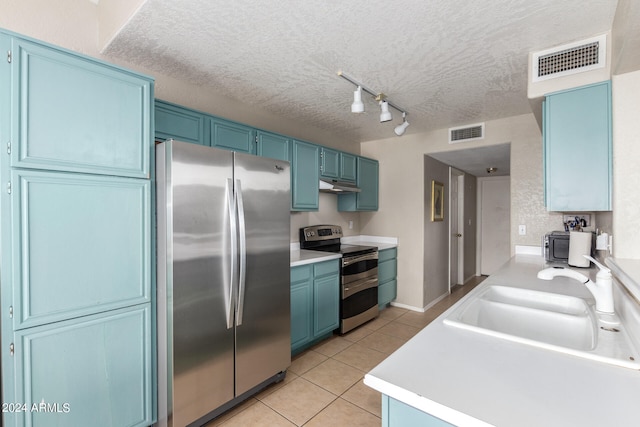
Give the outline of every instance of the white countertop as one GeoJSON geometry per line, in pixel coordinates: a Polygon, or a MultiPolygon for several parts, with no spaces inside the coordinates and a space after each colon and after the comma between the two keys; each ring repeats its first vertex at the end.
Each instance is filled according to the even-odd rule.
{"type": "MultiPolygon", "coordinates": [[[[453,306],[365,376],[365,384],[391,397],[458,426],[618,426],[640,426],[640,371],[602,363],[487,336],[446,325],[443,321],[453,306]]],[[[516,255],[505,267],[482,283],[459,303],[491,284],[533,288],[549,292],[557,292],[592,299],[587,289],[574,280],[561,277],[548,281],[538,280],[535,274],[546,265],[540,256],[516,255]]],[[[580,269],[584,273],[594,277],[596,271],[580,269]]]]}
{"type": "MultiPolygon", "coordinates": [[[[341,258],[341,254],[301,249],[299,243],[291,243],[290,267],[292,267],[329,260],[341,258]]],[[[349,236],[341,238],[341,243],[347,244],[376,246],[380,250],[389,249],[398,246],[397,242],[397,238],[390,237],[370,236],[349,236]]]]}
{"type": "Polygon", "coordinates": [[[340,259],[342,254],[336,253],[308,250],[292,249],[290,257],[290,266],[294,267],[314,263],[325,261],[333,259],[340,259]]]}

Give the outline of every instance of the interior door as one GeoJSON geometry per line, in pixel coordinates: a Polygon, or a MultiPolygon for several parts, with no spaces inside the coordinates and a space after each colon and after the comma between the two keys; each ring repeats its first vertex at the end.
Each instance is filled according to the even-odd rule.
{"type": "Polygon", "coordinates": [[[236,396],[243,393],[287,368],[290,364],[291,341],[290,330],[290,180],[289,162],[254,156],[241,153],[234,153],[234,180],[237,196],[242,198],[241,206],[244,216],[239,212],[239,230],[245,229],[246,265],[240,260],[240,278],[245,277],[244,286],[240,284],[236,314],[236,396]]]}
{"type": "Polygon", "coordinates": [[[463,206],[464,176],[462,172],[450,167],[450,207],[449,211],[450,219],[450,270],[449,291],[453,286],[463,284],[464,279],[463,268],[463,257],[464,237],[462,232],[464,223],[463,206]]]}

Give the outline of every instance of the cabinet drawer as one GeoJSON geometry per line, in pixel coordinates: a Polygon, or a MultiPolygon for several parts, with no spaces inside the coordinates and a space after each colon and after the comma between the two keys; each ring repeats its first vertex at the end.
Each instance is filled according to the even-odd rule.
{"type": "Polygon", "coordinates": [[[332,274],[339,274],[339,263],[338,265],[339,259],[334,259],[336,260],[331,260],[313,264],[314,268],[314,277],[319,277],[332,274]]]}
{"type": "Polygon", "coordinates": [[[291,268],[291,282],[292,284],[297,282],[309,280],[312,275],[312,265],[308,264],[310,265],[305,265],[291,268]]]}
{"type": "Polygon", "coordinates": [[[14,95],[12,101],[12,142],[16,145],[11,150],[11,166],[18,167],[57,170],[148,178],[150,169],[150,147],[153,126],[152,118],[153,84],[151,80],[119,68],[17,38],[14,38],[11,83],[14,95]]]}
{"type": "Polygon", "coordinates": [[[379,283],[383,283],[392,279],[396,278],[397,274],[397,263],[395,259],[392,259],[378,263],[378,277],[379,283]]]}
{"type": "Polygon", "coordinates": [[[13,170],[12,175],[12,269],[14,300],[14,328],[18,329],[150,301],[150,268],[151,264],[150,223],[150,181],[137,179],[23,170],[13,170]]]}
{"type": "Polygon", "coordinates": [[[378,305],[385,305],[395,299],[397,295],[397,283],[396,278],[392,280],[387,282],[383,284],[381,283],[378,288],[378,305]]]}
{"type": "Polygon", "coordinates": [[[397,248],[389,248],[391,249],[387,249],[381,250],[379,252],[379,262],[387,261],[388,260],[397,258],[397,248]]]}
{"type": "Polygon", "coordinates": [[[152,382],[151,327],[150,303],[134,307],[33,328],[15,333],[15,355],[16,395],[9,401],[25,403],[28,407],[42,402],[59,405],[61,412],[30,412],[15,414],[20,421],[14,425],[43,426],[81,426],[96,425],[96,420],[100,420],[100,425],[125,426],[146,426],[152,424],[152,382]],[[68,405],[68,411],[64,413],[64,404],[68,405]]]}

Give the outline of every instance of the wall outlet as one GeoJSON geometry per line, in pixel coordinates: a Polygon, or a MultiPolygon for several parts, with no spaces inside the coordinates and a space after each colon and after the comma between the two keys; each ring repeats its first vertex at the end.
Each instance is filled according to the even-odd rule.
{"type": "Polygon", "coordinates": [[[518,230],[519,235],[523,236],[526,235],[526,225],[519,225],[518,230]]]}
{"type": "Polygon", "coordinates": [[[585,220],[586,224],[585,226],[587,227],[591,226],[591,215],[589,214],[564,214],[563,217],[563,223],[569,225],[573,222],[575,222],[577,217],[580,220],[585,220]]]}

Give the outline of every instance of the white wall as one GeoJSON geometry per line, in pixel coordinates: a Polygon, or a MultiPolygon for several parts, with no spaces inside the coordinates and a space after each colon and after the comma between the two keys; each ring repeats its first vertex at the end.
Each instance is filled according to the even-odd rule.
{"type": "Polygon", "coordinates": [[[401,138],[391,138],[363,143],[361,150],[363,155],[378,159],[380,163],[380,210],[376,213],[361,213],[361,232],[368,235],[391,235],[399,237],[398,266],[398,303],[419,309],[430,303],[423,288],[423,260],[425,256],[423,244],[425,208],[424,197],[425,192],[423,155],[431,153],[506,143],[511,143],[511,250],[513,255],[515,245],[532,245],[539,246],[544,233],[562,226],[561,214],[546,212],[543,202],[542,159],[542,134],[532,113],[487,122],[485,126],[486,139],[462,144],[448,145],[447,128],[421,134],[406,134],[401,138]],[[517,224],[526,224],[528,234],[520,237],[517,232],[517,224]]]}
{"type": "Polygon", "coordinates": [[[423,219],[424,226],[423,245],[423,260],[422,264],[423,274],[422,292],[423,296],[422,305],[417,307],[426,309],[431,303],[448,294],[449,290],[449,276],[450,272],[449,263],[450,252],[449,247],[449,237],[450,215],[448,208],[449,201],[446,196],[450,193],[449,172],[449,165],[443,163],[428,156],[424,156],[424,184],[423,207],[424,212],[423,219]],[[444,221],[431,221],[432,180],[444,184],[444,221]]]}
{"type": "MultiPolygon", "coordinates": [[[[101,54],[102,50],[134,12],[143,4],[145,0],[103,0],[95,4],[88,0],[0,0],[0,27],[30,37],[119,65],[155,77],[155,97],[242,123],[326,146],[333,147],[359,154],[360,148],[358,143],[346,144],[329,132],[311,127],[303,123],[272,115],[261,110],[254,105],[243,104],[234,100],[222,97],[210,88],[198,86],[133,64],[129,64],[101,54]]],[[[319,211],[314,213],[294,213],[291,217],[291,242],[298,242],[298,227],[322,223],[342,225],[346,235],[360,234],[359,213],[337,213],[337,198],[333,195],[321,195],[319,211]],[[354,229],[348,229],[348,220],[354,221],[354,229]]]]}
{"type": "Polygon", "coordinates": [[[640,181],[640,139],[638,129],[638,122],[640,118],[640,70],[613,77],[612,85],[613,91],[613,175],[613,257],[620,258],[640,259],[640,191],[637,186],[640,181]]]}

